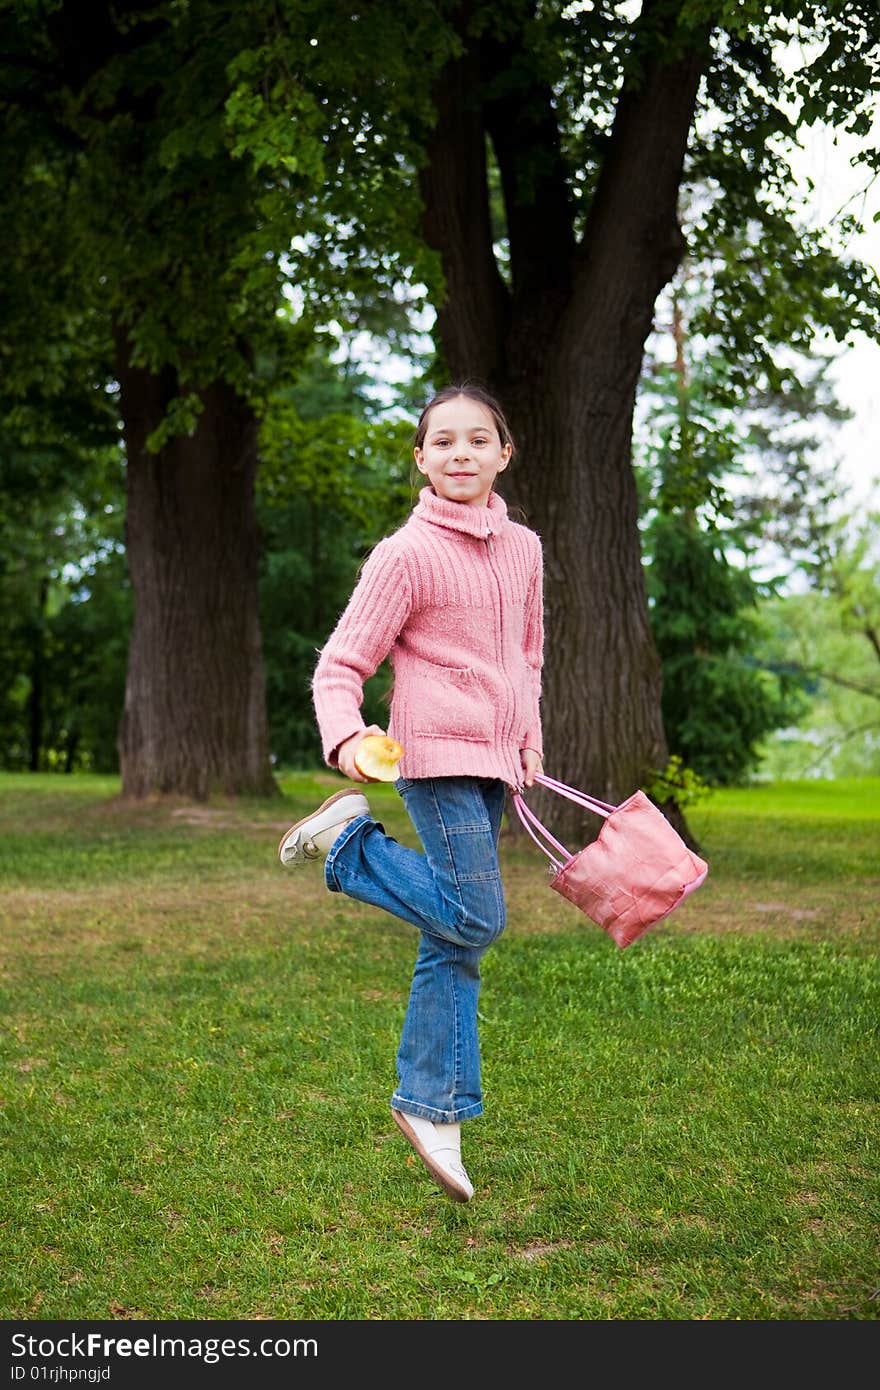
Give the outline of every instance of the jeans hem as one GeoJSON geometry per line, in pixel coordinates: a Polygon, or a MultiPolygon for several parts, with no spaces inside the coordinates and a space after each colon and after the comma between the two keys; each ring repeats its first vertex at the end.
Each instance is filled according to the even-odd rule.
{"type": "Polygon", "coordinates": [[[405,1114],[412,1114],[436,1123],[456,1123],[465,1120],[479,1117],[483,1112],[482,1103],[476,1102],[464,1107],[457,1107],[453,1109],[441,1109],[412,1101],[395,1093],[391,1100],[391,1108],[405,1114]]]}
{"type": "Polygon", "coordinates": [[[374,823],[374,817],[362,813],[345,827],[334,842],[324,864],[324,875],[326,887],[332,892],[343,892],[344,890],[338,881],[334,869],[335,858],[352,836],[368,823],[374,823]]]}

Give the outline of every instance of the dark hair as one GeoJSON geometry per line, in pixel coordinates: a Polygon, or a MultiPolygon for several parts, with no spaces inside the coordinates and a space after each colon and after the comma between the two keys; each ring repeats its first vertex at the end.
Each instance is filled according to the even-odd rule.
{"type": "Polygon", "coordinates": [[[481,387],[467,382],[447,386],[436,393],[423,409],[418,421],[414,442],[414,447],[422,450],[427,431],[429,416],[434,407],[462,396],[481,404],[491,413],[496,426],[502,447],[506,445],[511,448],[511,458],[515,451],[515,444],[508,424],[503,411],[497,400],[481,387]]]}

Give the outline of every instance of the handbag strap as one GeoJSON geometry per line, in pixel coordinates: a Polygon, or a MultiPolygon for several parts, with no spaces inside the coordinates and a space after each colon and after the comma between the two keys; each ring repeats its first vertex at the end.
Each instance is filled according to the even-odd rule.
{"type": "Polygon", "coordinates": [[[607,803],[575,789],[561,782],[542,773],[536,773],[535,781],[545,786],[549,789],[586,808],[605,818],[612,814],[617,808],[615,805],[607,803]]]}
{"type": "Polygon", "coordinates": [[[564,863],[573,858],[569,852],[547,829],[525,803],[519,793],[514,793],[512,800],[522,823],[529,834],[538,847],[547,857],[555,869],[559,870],[564,866],[539,838],[535,832],[536,828],[555,848],[564,858],[564,863]]]}
{"type": "MultiPolygon", "coordinates": [[[[551,833],[525,803],[520,793],[516,792],[513,796],[513,803],[522,823],[538,847],[547,857],[556,869],[560,870],[573,856],[551,833]],[[564,857],[561,863],[538,837],[537,831],[564,857]]],[[[535,781],[543,785],[552,791],[565,797],[605,818],[616,809],[613,805],[600,801],[544,774],[535,774],[535,781]]]]}

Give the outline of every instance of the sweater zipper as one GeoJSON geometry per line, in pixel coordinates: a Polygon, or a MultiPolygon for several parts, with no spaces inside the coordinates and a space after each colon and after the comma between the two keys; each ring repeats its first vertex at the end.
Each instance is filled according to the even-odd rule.
{"type": "Polygon", "coordinates": [[[499,672],[504,676],[508,689],[508,707],[507,716],[502,725],[502,739],[506,739],[512,726],[514,706],[513,685],[504,671],[504,606],[503,588],[495,566],[495,551],[494,536],[491,531],[487,531],[486,536],[487,553],[498,592],[499,608],[499,634],[501,645],[499,672]]]}

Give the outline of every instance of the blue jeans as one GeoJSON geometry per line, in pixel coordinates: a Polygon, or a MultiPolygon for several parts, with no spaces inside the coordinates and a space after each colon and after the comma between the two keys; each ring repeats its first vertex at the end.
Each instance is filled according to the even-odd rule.
{"type": "Polygon", "coordinates": [[[505,928],[505,906],[498,859],[498,845],[506,788],[501,780],[467,777],[401,780],[395,784],[421,841],[424,852],[401,846],[371,816],[358,816],[337,836],[324,866],[327,888],[382,908],[419,929],[420,940],[397,1059],[398,1083],[391,1102],[393,1108],[445,1124],[479,1116],[483,1112],[477,1018],[481,956],[505,928]]]}

